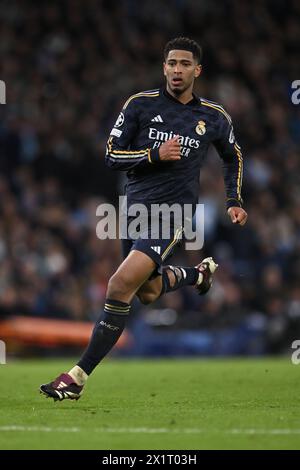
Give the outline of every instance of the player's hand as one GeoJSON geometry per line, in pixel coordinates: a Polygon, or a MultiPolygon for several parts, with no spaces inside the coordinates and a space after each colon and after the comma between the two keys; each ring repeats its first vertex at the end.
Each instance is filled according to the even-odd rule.
{"type": "Polygon", "coordinates": [[[180,152],[180,145],[178,141],[179,137],[178,135],[171,139],[166,141],[159,147],[159,156],[161,161],[170,161],[179,160],[181,159],[180,152]]]}
{"type": "Polygon", "coordinates": [[[242,227],[246,223],[248,216],[247,212],[242,208],[240,207],[230,207],[227,211],[231,219],[232,223],[241,225],[242,227]]]}

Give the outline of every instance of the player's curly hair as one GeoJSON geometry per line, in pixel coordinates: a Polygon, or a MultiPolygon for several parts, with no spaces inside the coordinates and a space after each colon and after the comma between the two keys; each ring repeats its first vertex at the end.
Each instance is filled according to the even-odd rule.
{"type": "Polygon", "coordinates": [[[192,52],[194,59],[196,59],[197,63],[200,64],[202,59],[202,50],[199,44],[195,41],[186,37],[178,37],[169,41],[166,45],[164,49],[164,57],[166,61],[168,54],[171,50],[184,50],[192,52]]]}

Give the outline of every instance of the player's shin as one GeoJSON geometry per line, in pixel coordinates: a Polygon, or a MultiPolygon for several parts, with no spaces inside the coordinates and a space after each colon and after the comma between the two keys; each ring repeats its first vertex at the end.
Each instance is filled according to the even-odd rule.
{"type": "Polygon", "coordinates": [[[106,299],[104,310],[102,314],[96,323],[88,346],[77,365],[79,367],[88,375],[89,375],[99,363],[108,353],[113,347],[123,332],[130,309],[130,305],[121,301],[106,299]]]}

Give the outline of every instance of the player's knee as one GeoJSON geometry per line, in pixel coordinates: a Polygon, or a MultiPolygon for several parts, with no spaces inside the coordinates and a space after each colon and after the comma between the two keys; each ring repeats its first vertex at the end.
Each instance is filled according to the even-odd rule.
{"type": "Polygon", "coordinates": [[[126,278],[118,273],[115,273],[110,279],[108,285],[107,292],[107,296],[110,297],[117,299],[132,293],[133,291],[134,293],[134,288],[132,284],[128,278],[126,278]]]}
{"type": "Polygon", "coordinates": [[[142,304],[147,305],[153,302],[157,299],[157,295],[153,293],[139,293],[138,291],[137,295],[139,299],[142,304]]]}

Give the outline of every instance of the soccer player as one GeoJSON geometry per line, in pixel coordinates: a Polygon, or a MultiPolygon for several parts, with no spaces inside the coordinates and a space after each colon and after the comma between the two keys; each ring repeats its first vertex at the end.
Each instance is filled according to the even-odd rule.
{"type": "MultiPolygon", "coordinates": [[[[231,118],[220,104],[193,95],[194,80],[201,74],[201,48],[196,42],[187,38],[181,37],[168,42],[165,48],[163,69],[166,82],[165,88],[141,92],[130,97],[126,102],[112,130],[107,144],[106,163],[113,170],[127,171],[128,181],[126,191],[128,208],[137,203],[143,203],[148,208],[154,204],[191,204],[194,208],[199,194],[199,170],[211,143],[215,146],[223,161],[227,211],[232,223],[242,225],[246,224],[247,214],[242,207],[241,189],[242,179],[242,154],[234,135],[231,118]]],[[[147,233],[137,239],[129,235],[123,242],[124,261],[110,279],[108,284],[104,309],[94,328],[89,344],[78,363],[67,373],[63,373],[53,381],[40,387],[42,393],[57,400],[79,398],[89,375],[116,343],[123,330],[130,311],[130,305],[135,295],[145,304],[152,302],[162,295],[187,285],[193,286],[202,295],[210,289],[214,271],[218,266],[210,256],[194,267],[169,266],[164,263],[171,256],[181,237],[182,227],[171,220],[170,238],[158,236],[154,238],[149,228],[143,228],[147,233]]]]}

